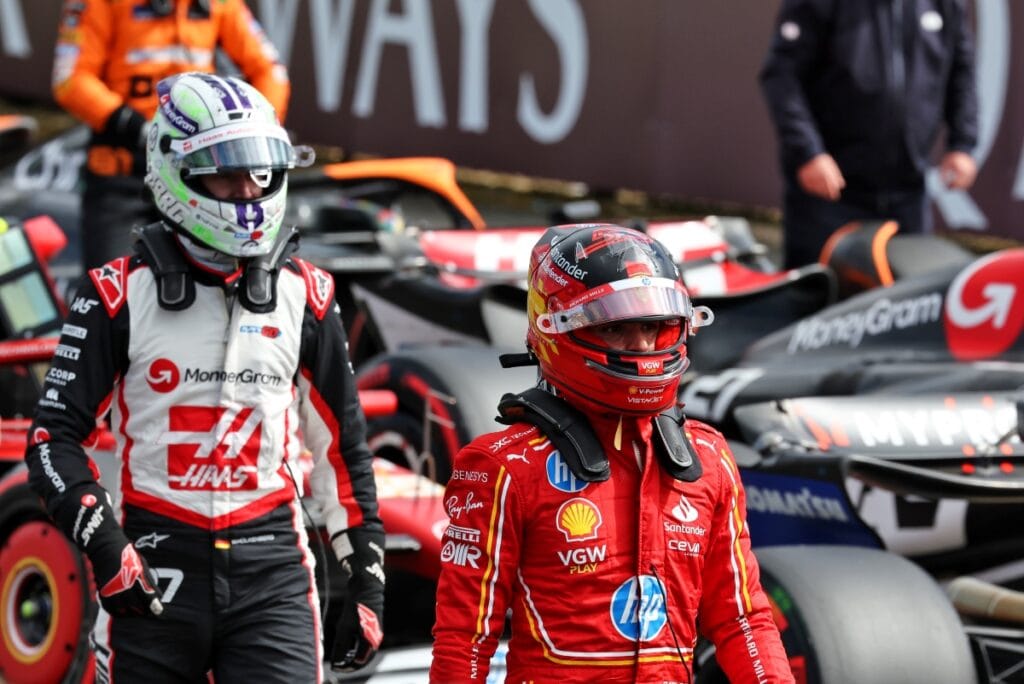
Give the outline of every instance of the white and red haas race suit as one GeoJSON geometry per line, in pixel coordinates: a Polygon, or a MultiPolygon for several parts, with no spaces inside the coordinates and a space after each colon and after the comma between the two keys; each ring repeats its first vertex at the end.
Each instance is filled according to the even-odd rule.
{"type": "MultiPolygon", "coordinates": [[[[343,532],[359,526],[383,537],[365,428],[330,275],[295,257],[282,265],[276,279],[276,304],[272,311],[257,314],[241,306],[236,289],[241,273],[226,278],[194,269],[195,301],[178,311],[161,308],[154,272],[138,257],[121,257],[87,273],[71,305],[37,408],[27,456],[32,484],[54,516],[66,520],[84,491],[92,491],[99,475],[82,445],[109,407],[109,427],[115,439],[116,472],[103,474],[117,521],[161,579],[165,609],[161,620],[195,621],[197,634],[222,628],[209,619],[212,610],[244,613],[285,594],[299,608],[286,610],[288,643],[263,643],[254,638],[232,676],[258,682],[283,648],[302,654],[310,670],[297,678],[319,679],[321,658],[318,599],[300,502],[304,479],[300,456],[304,448],[313,454],[309,483],[330,536],[349,542],[343,532]]],[[[150,619],[110,619],[101,611],[94,634],[99,644],[115,655],[153,630],[153,651],[159,651],[159,623],[150,619]]],[[[169,647],[155,656],[176,663],[193,656],[169,647]]],[[[79,538],[83,524],[64,531],[79,538]]]]}
{"type": "Polygon", "coordinates": [[[537,428],[523,423],[477,439],[459,453],[444,498],[450,524],[444,536],[431,681],[448,684],[486,681],[490,660],[503,630],[508,608],[512,613],[506,680],[510,682],[692,682],[696,627],[717,646],[717,658],[731,681],[738,684],[794,681],[759,578],[746,526],[744,493],[734,461],[721,434],[692,420],[685,424],[704,471],[694,483],[676,480],[663,470],[652,452],[650,419],[624,419],[620,451],[611,446],[617,422],[591,421],[610,461],[611,478],[591,484],[574,477],[558,451],[537,428]]]}
{"type": "Polygon", "coordinates": [[[276,308],[267,314],[247,311],[218,276],[210,274],[208,283],[197,270],[195,303],[182,311],[166,311],[158,305],[157,285],[150,269],[137,258],[122,257],[92,271],[72,302],[34,423],[46,433],[52,465],[70,491],[78,481],[94,478],[79,443],[95,428],[95,418],[108,408],[120,466],[112,491],[118,512],[127,504],[208,530],[221,530],[252,520],[296,498],[296,481],[302,486],[299,456],[304,445],[314,457],[313,493],[323,506],[327,529],[332,534],[362,524],[365,512],[377,516],[371,461],[365,454],[365,430],[339,317],[326,315],[335,305],[331,275],[295,257],[279,270],[276,308]]]}

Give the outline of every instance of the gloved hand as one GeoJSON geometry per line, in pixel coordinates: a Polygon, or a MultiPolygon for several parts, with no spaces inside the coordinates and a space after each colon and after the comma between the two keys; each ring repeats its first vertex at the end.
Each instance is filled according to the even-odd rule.
{"type": "Polygon", "coordinates": [[[148,123],[145,117],[127,105],[122,105],[109,116],[103,128],[94,139],[95,143],[123,148],[132,153],[132,172],[140,177],[145,173],[146,165],[146,138],[148,130],[148,123]]]}
{"type": "Polygon", "coordinates": [[[353,527],[346,532],[354,552],[342,561],[343,569],[348,576],[347,593],[340,617],[336,627],[334,642],[330,655],[331,669],[337,671],[348,672],[360,669],[370,662],[380,646],[383,636],[383,616],[385,579],[383,569],[383,532],[353,527]]]}
{"type": "Polygon", "coordinates": [[[109,116],[102,130],[97,137],[97,142],[123,147],[132,150],[144,150],[146,139],[147,121],[145,117],[127,105],[122,105],[109,116]]]}
{"type": "Polygon", "coordinates": [[[114,616],[149,615],[159,616],[163,613],[162,593],[157,585],[156,576],[143,558],[129,541],[121,550],[119,560],[114,563],[110,563],[114,558],[103,558],[104,570],[97,560],[93,561],[94,574],[99,591],[100,602],[106,612],[114,616]]]}
{"type": "Polygon", "coordinates": [[[155,574],[134,547],[116,520],[105,490],[95,484],[83,487],[67,498],[54,517],[60,526],[87,556],[91,562],[101,604],[106,611],[113,616],[146,615],[159,615],[163,612],[162,594],[158,587],[155,574]]]}

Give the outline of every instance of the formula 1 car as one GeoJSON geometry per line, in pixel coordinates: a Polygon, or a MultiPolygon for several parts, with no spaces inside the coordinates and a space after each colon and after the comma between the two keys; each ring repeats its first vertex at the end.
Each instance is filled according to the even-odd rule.
{"type": "MultiPolygon", "coordinates": [[[[984,682],[1024,682],[1024,613],[1019,611],[1024,537],[1011,522],[1024,512],[1023,388],[1024,376],[1024,249],[1006,249],[977,257],[930,237],[888,245],[894,227],[876,223],[851,227],[833,239],[833,272],[851,269],[864,284],[885,284],[854,294],[759,339],[726,364],[687,376],[680,394],[688,415],[717,425],[731,438],[747,491],[749,520],[755,545],[834,544],[881,549],[907,557],[947,589],[962,617],[978,679],[984,682]]],[[[955,626],[950,619],[927,623],[912,603],[876,604],[870,584],[888,586],[892,580],[883,574],[844,571],[842,565],[860,561],[817,558],[780,563],[764,548],[768,579],[782,595],[788,635],[803,646],[787,642],[791,654],[808,650],[808,673],[831,682],[830,672],[847,671],[841,644],[821,642],[831,620],[821,602],[836,610],[857,594],[882,616],[905,610],[920,624],[955,626]]],[[[766,307],[724,298],[708,303],[720,316],[715,325],[741,326],[751,310],[766,307]]],[[[934,631],[910,630],[929,663],[939,655],[934,631]]],[[[697,359],[711,339],[698,339],[691,352],[697,359]]],[[[861,681],[894,681],[865,675],[861,681]]]]}

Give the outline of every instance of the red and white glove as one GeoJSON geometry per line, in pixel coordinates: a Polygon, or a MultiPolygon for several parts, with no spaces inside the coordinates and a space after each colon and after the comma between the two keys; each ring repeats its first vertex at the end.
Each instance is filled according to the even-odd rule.
{"type": "Polygon", "coordinates": [[[136,550],[116,520],[106,492],[98,485],[88,485],[75,492],[55,517],[58,524],[87,556],[91,562],[101,605],[111,616],[148,615],[159,615],[163,612],[162,594],[157,585],[157,578],[144,559],[136,550]]]}
{"type": "Polygon", "coordinates": [[[345,531],[353,548],[353,553],[342,561],[343,568],[348,576],[347,595],[336,628],[333,647],[330,653],[331,668],[336,671],[349,672],[360,669],[370,662],[380,647],[383,637],[383,619],[385,579],[383,569],[383,533],[356,528],[345,531]]]}
{"type": "Polygon", "coordinates": [[[145,560],[129,541],[123,548],[120,554],[120,563],[112,575],[98,569],[97,563],[93,562],[94,572],[99,590],[100,601],[105,611],[114,616],[143,615],[151,614],[157,617],[163,613],[162,594],[156,583],[156,577],[145,560]]]}

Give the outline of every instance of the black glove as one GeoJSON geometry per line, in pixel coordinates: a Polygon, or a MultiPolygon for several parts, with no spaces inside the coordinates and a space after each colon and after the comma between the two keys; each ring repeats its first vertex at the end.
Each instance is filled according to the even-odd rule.
{"type": "Polygon", "coordinates": [[[335,633],[334,643],[330,655],[331,668],[336,671],[347,672],[357,670],[367,665],[376,653],[382,641],[385,575],[384,570],[383,532],[361,528],[352,528],[345,532],[353,548],[353,553],[342,560],[342,568],[348,576],[347,593],[335,633]]]}
{"type": "Polygon", "coordinates": [[[108,145],[123,147],[133,151],[145,149],[145,140],[146,118],[137,111],[126,105],[122,105],[109,116],[103,128],[95,138],[96,142],[108,145]]]}
{"type": "Polygon", "coordinates": [[[162,594],[157,585],[155,573],[151,570],[143,557],[139,555],[116,520],[105,491],[97,485],[87,485],[68,497],[54,517],[63,530],[87,556],[91,562],[101,605],[110,615],[120,617],[132,615],[159,615],[163,612],[162,594]]]}
{"type": "Polygon", "coordinates": [[[100,602],[104,609],[113,616],[150,615],[159,616],[163,613],[162,593],[157,585],[155,573],[149,567],[144,557],[137,552],[132,543],[128,541],[113,564],[114,558],[104,556],[103,561],[106,570],[102,570],[99,562],[93,561],[94,574],[99,591],[100,602]]]}
{"type": "Polygon", "coordinates": [[[140,177],[145,174],[146,166],[146,146],[147,120],[139,113],[126,105],[122,105],[112,113],[105,123],[104,128],[93,139],[93,143],[124,148],[132,153],[132,174],[140,177]]]}

